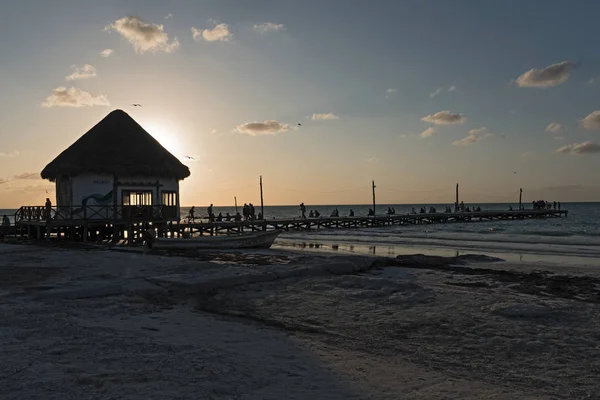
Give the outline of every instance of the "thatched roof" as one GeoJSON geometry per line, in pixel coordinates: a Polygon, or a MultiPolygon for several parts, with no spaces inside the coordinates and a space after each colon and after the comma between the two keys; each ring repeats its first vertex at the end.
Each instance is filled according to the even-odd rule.
{"type": "Polygon", "coordinates": [[[85,172],[117,174],[117,176],[147,176],[183,179],[190,175],[189,169],[170,153],[123,110],[115,110],[109,114],[45,167],[41,173],[41,178],[54,181],[62,174],[72,176],[85,172]]]}

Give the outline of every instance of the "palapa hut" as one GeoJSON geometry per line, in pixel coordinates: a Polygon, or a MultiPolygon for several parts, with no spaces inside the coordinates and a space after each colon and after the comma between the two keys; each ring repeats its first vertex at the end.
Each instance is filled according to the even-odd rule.
{"type": "MultiPolygon", "coordinates": [[[[179,220],[179,182],[190,175],[189,169],[170,153],[123,110],[114,110],[45,167],[41,173],[41,177],[56,183],[56,203],[60,215],[65,212],[81,214],[82,209],[98,210],[103,207],[114,212],[113,218],[129,218],[133,212],[146,217],[155,218],[159,209],[161,217],[170,220],[179,220]]],[[[106,213],[88,212],[87,217],[95,215],[97,219],[106,213]]]]}

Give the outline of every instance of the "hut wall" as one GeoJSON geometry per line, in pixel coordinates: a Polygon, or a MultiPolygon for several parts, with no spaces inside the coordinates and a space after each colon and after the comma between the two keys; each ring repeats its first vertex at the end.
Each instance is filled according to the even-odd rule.
{"type": "Polygon", "coordinates": [[[85,204],[88,206],[105,206],[113,204],[112,189],[113,191],[113,178],[111,175],[91,174],[81,174],[71,178],[72,186],[72,196],[73,206],[79,206],[85,204]]]}

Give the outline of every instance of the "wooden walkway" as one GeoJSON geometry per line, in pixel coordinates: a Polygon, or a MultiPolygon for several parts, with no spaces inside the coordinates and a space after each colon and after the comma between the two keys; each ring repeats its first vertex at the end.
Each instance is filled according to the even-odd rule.
{"type": "Polygon", "coordinates": [[[449,223],[495,221],[505,220],[510,221],[539,218],[556,218],[569,215],[567,210],[517,210],[515,211],[492,211],[470,212],[436,213],[384,215],[373,217],[334,217],[278,219],[272,219],[237,222],[209,222],[181,223],[179,228],[183,231],[190,231],[213,235],[220,234],[241,233],[247,231],[261,231],[273,229],[280,229],[287,231],[330,229],[348,229],[364,227],[379,227],[395,225],[411,225],[449,223]]]}
{"type": "Polygon", "coordinates": [[[287,231],[307,231],[325,229],[345,229],[379,227],[398,225],[411,225],[492,221],[513,221],[517,224],[520,220],[540,218],[557,218],[569,215],[567,210],[518,210],[514,211],[493,211],[438,213],[383,215],[374,217],[334,217],[273,219],[231,222],[176,222],[150,218],[124,221],[108,219],[52,219],[48,221],[23,219],[18,221],[16,226],[6,230],[2,236],[16,236],[40,239],[52,237],[85,242],[111,240],[116,241],[126,239],[131,242],[143,241],[143,232],[147,229],[155,229],[159,237],[185,237],[191,233],[206,235],[235,234],[276,229],[287,231]]]}

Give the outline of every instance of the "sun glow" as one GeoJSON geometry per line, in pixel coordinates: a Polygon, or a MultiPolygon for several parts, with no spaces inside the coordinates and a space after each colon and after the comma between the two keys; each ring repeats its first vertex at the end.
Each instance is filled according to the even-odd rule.
{"type": "Polygon", "coordinates": [[[165,125],[157,123],[153,123],[147,125],[145,129],[166,149],[177,158],[182,158],[182,146],[178,138],[178,135],[174,134],[172,129],[171,129],[165,125]]]}

